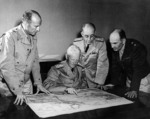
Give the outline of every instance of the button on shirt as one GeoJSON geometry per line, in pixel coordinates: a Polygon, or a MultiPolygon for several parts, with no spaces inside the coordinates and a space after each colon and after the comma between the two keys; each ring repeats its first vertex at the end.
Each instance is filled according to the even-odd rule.
{"type": "Polygon", "coordinates": [[[103,85],[105,83],[106,77],[108,73],[109,62],[108,62],[106,46],[105,42],[103,38],[95,37],[94,38],[90,43],[89,47],[86,53],[85,50],[85,42],[83,38],[81,37],[82,38],[78,38],[74,40],[73,44],[79,47],[81,51],[81,54],[80,63],[84,68],[85,69],[86,69],[88,75],[86,75],[86,79],[87,78],[93,82],[98,84],[102,84],[103,85]]]}
{"type": "Polygon", "coordinates": [[[29,79],[30,81],[30,72],[32,71],[33,76],[34,80],[34,83],[37,84],[41,83],[41,79],[39,62],[38,59],[39,59],[38,55],[37,46],[37,40],[36,36],[34,37],[30,37],[31,41],[28,40],[28,37],[24,31],[21,25],[18,26],[10,30],[3,35],[0,39],[2,42],[2,50],[0,53],[0,59],[1,57],[0,64],[0,70],[4,77],[4,78],[6,81],[12,92],[13,92],[16,94],[21,90],[20,87],[20,85],[24,85],[23,84],[19,82],[27,82],[29,79]]]}

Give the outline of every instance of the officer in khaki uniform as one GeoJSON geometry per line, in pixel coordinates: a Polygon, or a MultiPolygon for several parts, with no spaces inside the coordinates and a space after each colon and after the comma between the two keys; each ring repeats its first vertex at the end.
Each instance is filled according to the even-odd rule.
{"type": "Polygon", "coordinates": [[[37,41],[36,34],[39,30],[39,26],[41,25],[42,20],[40,14],[33,10],[29,10],[31,11],[27,11],[24,13],[22,23],[18,26],[10,30],[1,36],[0,41],[0,87],[0,91],[2,95],[11,95],[12,93],[16,95],[17,96],[15,102],[15,104],[22,104],[26,99],[25,94],[31,94],[33,93],[32,88],[32,84],[30,78],[30,72],[32,72],[34,81],[34,83],[37,87],[37,91],[42,91],[46,93],[48,93],[48,91],[42,86],[42,82],[40,72],[40,68],[38,59],[39,59],[38,55],[37,46],[37,41]]]}
{"type": "Polygon", "coordinates": [[[73,45],[72,45],[68,48],[66,56],[66,60],[61,62],[58,64],[52,67],[48,73],[47,77],[43,84],[45,88],[51,92],[64,92],[66,91],[71,94],[77,94],[78,89],[82,89],[87,88],[87,83],[82,78],[82,67],[81,67],[77,65],[79,60],[80,54],[80,50],[77,46],[73,45]]]}
{"type": "Polygon", "coordinates": [[[81,35],[83,36],[80,38],[76,38],[73,43],[75,45],[79,47],[81,51],[81,56],[80,63],[83,68],[83,72],[84,76],[83,78],[84,78],[87,80],[89,88],[101,88],[105,82],[107,74],[108,74],[108,69],[109,65],[107,56],[106,45],[104,39],[96,36],[94,34],[96,29],[93,23],[87,23],[83,25],[81,35]]]}

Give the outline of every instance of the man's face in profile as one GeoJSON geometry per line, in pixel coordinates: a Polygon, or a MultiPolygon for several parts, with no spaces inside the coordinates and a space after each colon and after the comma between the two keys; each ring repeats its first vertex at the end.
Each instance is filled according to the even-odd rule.
{"type": "Polygon", "coordinates": [[[40,31],[41,21],[41,20],[37,15],[33,15],[31,21],[28,21],[27,28],[27,33],[30,35],[35,36],[37,33],[38,32],[40,31]]]}
{"type": "Polygon", "coordinates": [[[74,56],[76,55],[71,55],[73,56],[69,56],[68,59],[68,63],[71,68],[77,67],[75,66],[78,64],[79,60],[79,55],[74,56]]]}
{"type": "Polygon", "coordinates": [[[123,40],[121,39],[120,38],[119,34],[117,33],[113,33],[109,36],[111,37],[109,38],[111,46],[114,51],[118,51],[122,48],[123,44],[123,40]]]}

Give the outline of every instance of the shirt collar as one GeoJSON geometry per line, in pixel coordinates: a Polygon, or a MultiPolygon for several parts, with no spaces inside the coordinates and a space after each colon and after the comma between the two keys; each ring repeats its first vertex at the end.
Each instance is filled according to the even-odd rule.
{"type": "Polygon", "coordinates": [[[18,26],[18,31],[20,39],[19,37],[20,40],[21,38],[21,42],[25,44],[31,44],[29,40],[30,38],[32,43],[32,39],[37,39],[36,38],[36,36],[33,38],[31,37],[33,36],[28,36],[25,32],[22,26],[22,24],[18,26]]]}
{"type": "Polygon", "coordinates": [[[123,43],[123,45],[119,52],[121,55],[122,58],[122,55],[124,52],[126,40],[124,40],[123,43]]]}

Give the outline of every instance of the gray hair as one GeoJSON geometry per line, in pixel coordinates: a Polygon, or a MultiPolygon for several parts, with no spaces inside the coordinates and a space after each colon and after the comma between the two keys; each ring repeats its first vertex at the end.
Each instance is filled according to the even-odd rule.
{"type": "Polygon", "coordinates": [[[69,56],[73,56],[80,55],[81,54],[81,50],[79,49],[80,48],[75,45],[73,45],[69,46],[69,48],[67,50],[66,55],[69,56]]]}
{"type": "Polygon", "coordinates": [[[96,28],[94,24],[92,23],[85,23],[82,27],[82,32],[85,27],[90,28],[94,30],[95,33],[96,29],[96,28]]]}

